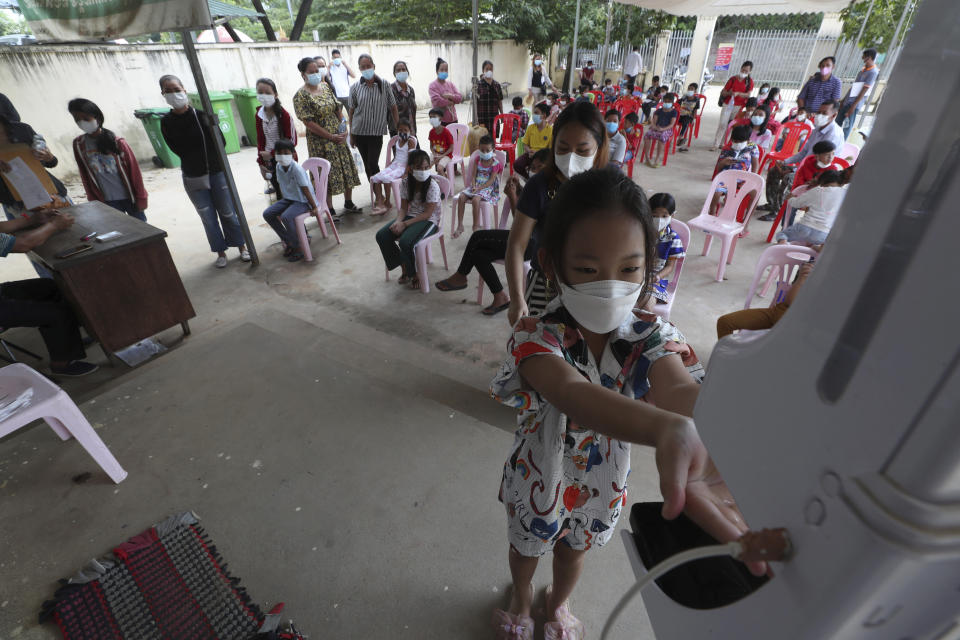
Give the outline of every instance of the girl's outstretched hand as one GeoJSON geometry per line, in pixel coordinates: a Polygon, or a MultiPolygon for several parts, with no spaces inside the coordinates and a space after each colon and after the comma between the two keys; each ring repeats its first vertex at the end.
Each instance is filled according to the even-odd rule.
{"type": "MultiPolygon", "coordinates": [[[[708,533],[721,542],[729,542],[737,539],[749,529],[729,490],[709,456],[691,419],[676,414],[677,425],[664,430],[656,445],[656,463],[659,471],[661,492],[664,498],[663,517],[668,520],[674,519],[682,512],[708,533]]],[[[755,575],[764,575],[767,571],[766,563],[747,563],[748,568],[755,575]]]]}

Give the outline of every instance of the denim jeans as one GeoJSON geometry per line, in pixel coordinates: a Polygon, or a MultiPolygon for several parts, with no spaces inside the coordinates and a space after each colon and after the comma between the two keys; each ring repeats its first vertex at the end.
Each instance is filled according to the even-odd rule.
{"type": "Polygon", "coordinates": [[[414,250],[415,245],[425,237],[435,232],[436,227],[431,221],[425,220],[414,224],[406,228],[400,236],[396,236],[390,228],[394,221],[389,222],[376,233],[376,240],[382,253],[385,264],[388,270],[393,270],[398,266],[402,266],[404,275],[414,275],[416,272],[414,250]]]}
{"type": "Polygon", "coordinates": [[[133,201],[129,199],[105,201],[103,202],[116,210],[123,212],[144,222],[147,221],[144,211],[138,209],[133,201]]]}
{"type": "Polygon", "coordinates": [[[795,225],[788,226],[785,230],[776,233],[776,241],[784,240],[793,244],[799,244],[812,245],[823,244],[828,234],[829,233],[817,230],[800,223],[795,225]]]}
{"type": "Polygon", "coordinates": [[[843,105],[835,121],[842,128],[844,136],[844,140],[848,139],[862,108],[859,104],[853,115],[848,118],[845,117],[846,112],[849,108],[849,105],[843,105]]]}
{"type": "Polygon", "coordinates": [[[299,247],[298,236],[295,225],[296,217],[311,210],[311,206],[305,203],[284,198],[269,206],[263,213],[263,217],[287,246],[295,249],[299,247]]]}
{"type": "Polygon", "coordinates": [[[210,173],[210,189],[204,189],[188,192],[188,196],[193,204],[202,221],[210,248],[212,252],[224,252],[228,246],[237,247],[243,246],[245,241],[233,204],[224,172],[210,173]]]}

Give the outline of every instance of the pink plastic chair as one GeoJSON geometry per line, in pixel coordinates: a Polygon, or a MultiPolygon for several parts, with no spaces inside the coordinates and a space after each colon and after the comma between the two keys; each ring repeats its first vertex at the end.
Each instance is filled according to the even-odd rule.
{"type": "MultiPolygon", "coordinates": [[[[328,237],[324,221],[324,215],[328,220],[337,243],[342,244],[335,223],[328,207],[326,198],[330,163],[326,159],[316,158],[309,158],[302,163],[302,167],[311,173],[313,180],[315,198],[318,204],[319,212],[317,219],[321,233],[324,238],[328,237]]],[[[304,213],[294,218],[302,252],[306,261],[312,261],[313,257],[310,248],[306,230],[306,219],[312,214],[304,213]]]]}
{"type": "Polygon", "coordinates": [[[852,165],[856,162],[861,151],[860,147],[846,141],[839,151],[834,155],[838,158],[846,160],[852,165]]]}
{"type": "MultiPolygon", "coordinates": [[[[765,271],[769,266],[770,270],[763,288],[759,295],[761,297],[765,296],[772,283],[777,281],[777,291],[782,292],[788,291],[794,276],[794,269],[808,262],[810,258],[815,258],[819,255],[817,251],[811,248],[799,245],[784,244],[768,247],[759,257],[752,282],[745,302],[744,309],[750,308],[761,280],[765,271]]],[[[773,303],[779,302],[775,299],[773,303]]]]}
{"type": "MultiPolygon", "coordinates": [[[[395,208],[399,209],[401,200],[400,195],[400,189],[402,178],[394,180],[390,183],[389,187],[392,193],[394,205],[395,208]]],[[[399,136],[392,136],[387,144],[384,168],[389,167],[393,160],[393,149],[395,144],[399,142],[399,136]]],[[[370,186],[371,202],[373,202],[375,198],[373,190],[373,185],[371,182],[370,186]]],[[[415,137],[411,136],[415,141],[415,137]]]]}
{"type": "Polygon", "coordinates": [[[452,189],[455,182],[455,166],[459,165],[462,173],[464,172],[464,158],[463,154],[469,133],[469,128],[466,124],[458,123],[452,123],[446,126],[453,138],[453,144],[452,157],[446,168],[447,177],[452,189]]]}
{"type": "Polygon", "coordinates": [[[707,256],[714,236],[721,238],[722,246],[716,280],[722,282],[726,265],[732,262],[737,240],[741,233],[746,231],[753,213],[765,188],[765,181],[763,177],[751,172],[736,170],[725,170],[717,174],[713,180],[701,212],[697,217],[687,223],[690,228],[700,230],[707,234],[701,256],[707,256]],[[710,206],[717,189],[721,184],[727,188],[725,203],[716,216],[709,215],[710,206]],[[744,213],[744,222],[737,222],[738,212],[745,199],[752,195],[744,213]],[[742,182],[738,190],[738,182],[742,182]]]}
{"type": "MultiPolygon", "coordinates": [[[[443,196],[439,204],[440,210],[440,217],[436,232],[421,239],[414,247],[417,276],[420,283],[420,288],[423,293],[428,293],[430,289],[428,265],[432,263],[432,240],[439,240],[445,269],[449,271],[443,231],[443,209],[446,203],[452,204],[452,183],[442,176],[432,174],[431,179],[436,180],[443,196]]],[[[385,281],[391,280],[389,270],[385,269],[385,281]]]]}
{"type": "MultiPolygon", "coordinates": [[[[492,204],[481,200],[480,208],[481,214],[481,224],[483,229],[492,229],[495,221],[495,210],[492,204]]],[[[475,150],[469,157],[469,161],[464,176],[465,187],[473,184],[476,168],[476,164],[479,160],[479,150],[475,150]]],[[[495,160],[505,168],[507,157],[505,151],[495,150],[495,160]]],[[[454,232],[456,227],[457,221],[455,213],[457,204],[452,203],[451,218],[451,236],[454,232]]]]}
{"type": "MultiPolygon", "coordinates": [[[[655,303],[653,307],[653,312],[661,317],[665,320],[669,320],[670,315],[679,283],[681,272],[685,258],[683,257],[677,259],[676,268],[668,283],[667,290],[668,301],[665,303],[655,303]]],[[[671,228],[675,231],[683,246],[685,252],[689,250],[690,242],[690,230],[686,223],[685,223],[674,218],[670,223],[671,228]]]]}
{"type": "Polygon", "coordinates": [[[0,439],[37,419],[43,419],[63,441],[75,438],[116,484],[127,478],[127,474],[68,395],[56,385],[25,364],[18,363],[0,368],[0,395],[3,399],[0,403],[0,414],[9,414],[0,421],[0,439]],[[11,411],[11,403],[23,402],[22,406],[11,411]],[[31,390],[33,395],[24,401],[24,393],[31,390]]]}

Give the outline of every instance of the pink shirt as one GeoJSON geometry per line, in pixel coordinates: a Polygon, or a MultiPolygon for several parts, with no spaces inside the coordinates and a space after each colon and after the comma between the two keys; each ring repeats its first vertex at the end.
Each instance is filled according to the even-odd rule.
{"type": "Polygon", "coordinates": [[[462,101],[462,96],[453,83],[449,79],[441,83],[438,78],[429,84],[429,94],[431,99],[432,107],[445,110],[441,120],[444,123],[458,122],[455,105],[462,101]],[[457,97],[457,102],[452,102],[443,97],[444,93],[452,94],[457,97]]]}

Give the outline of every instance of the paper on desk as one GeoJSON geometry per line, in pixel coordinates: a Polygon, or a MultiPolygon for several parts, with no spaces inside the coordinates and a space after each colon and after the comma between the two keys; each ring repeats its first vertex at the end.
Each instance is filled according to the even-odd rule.
{"type": "Polygon", "coordinates": [[[32,209],[43,206],[51,202],[52,198],[41,182],[21,157],[16,157],[6,161],[11,169],[3,174],[4,178],[13,186],[23,203],[26,209],[32,209]]]}

